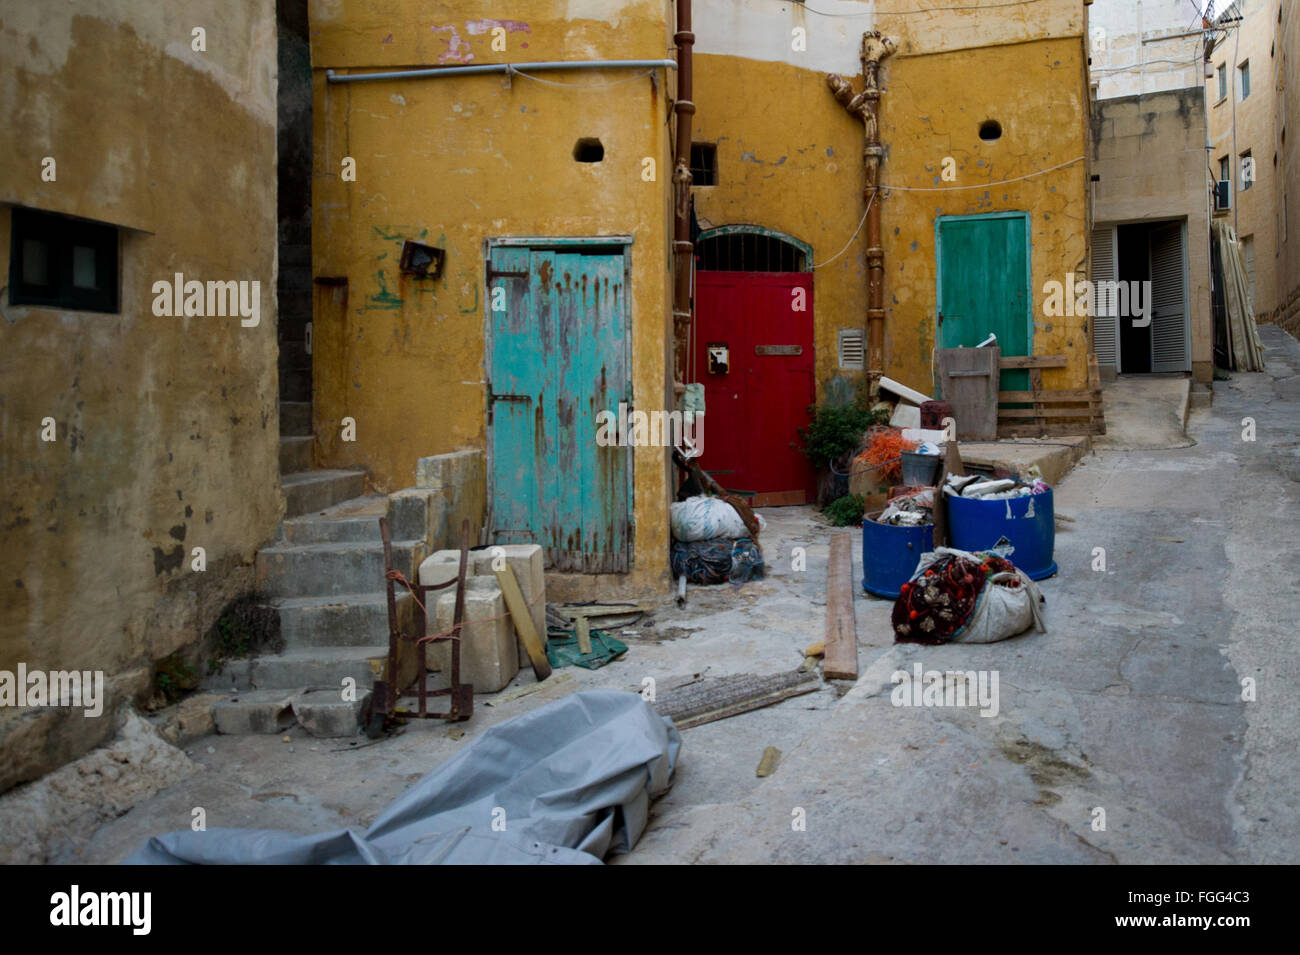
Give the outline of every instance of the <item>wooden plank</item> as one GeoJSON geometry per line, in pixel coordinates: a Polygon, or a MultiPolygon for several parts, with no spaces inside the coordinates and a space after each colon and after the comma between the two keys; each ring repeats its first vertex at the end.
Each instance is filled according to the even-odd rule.
{"type": "Polygon", "coordinates": [[[801,506],[807,502],[807,492],[802,489],[795,490],[757,493],[748,501],[752,507],[801,506]]]}
{"type": "Polygon", "coordinates": [[[1100,391],[1092,389],[1065,389],[1063,390],[1024,391],[999,391],[998,398],[1000,403],[1020,403],[1041,402],[1045,403],[1078,402],[1090,402],[1100,400],[1100,391]]]}
{"type": "Polygon", "coordinates": [[[1010,409],[1002,408],[998,409],[998,418],[1036,418],[1075,417],[1089,419],[1093,417],[1091,408],[1085,407],[1083,408],[1045,408],[1041,410],[1031,409],[1010,409]]]}
{"type": "Polygon", "coordinates": [[[1097,357],[1094,353],[1090,356],[1089,369],[1089,385],[1095,392],[1095,396],[1092,400],[1094,426],[1098,429],[1093,433],[1106,434],[1104,407],[1101,391],[1102,384],[1100,371],[1097,357]]]}
{"type": "Polygon", "coordinates": [[[1030,385],[1031,390],[1039,396],[1035,401],[1033,409],[1035,413],[1034,417],[1043,425],[1043,414],[1044,406],[1041,400],[1041,394],[1043,390],[1042,373],[1041,368],[1031,368],[1029,373],[1030,385]]]}
{"type": "Polygon", "coordinates": [[[542,681],[551,675],[552,669],[547,657],[544,645],[536,631],[529,608],[511,568],[507,565],[495,572],[514,625],[517,637],[527,653],[537,680],[542,681]]]}
{"type": "Polygon", "coordinates": [[[1079,424],[1051,424],[1043,426],[1033,425],[1014,425],[1009,423],[999,429],[999,437],[1044,437],[1067,436],[1071,437],[1103,433],[1093,421],[1087,421],[1079,424]]]}
{"type": "Polygon", "coordinates": [[[1067,355],[1060,354],[1056,355],[1028,356],[1010,356],[1001,358],[999,366],[1001,370],[1006,370],[1036,368],[1061,368],[1068,367],[1069,359],[1067,355]]]}
{"type": "Polygon", "coordinates": [[[571,620],[583,617],[620,616],[638,612],[649,612],[651,608],[647,605],[636,603],[626,603],[628,604],[574,605],[560,604],[555,608],[561,615],[571,620]]]}
{"type": "Polygon", "coordinates": [[[854,535],[850,530],[835,531],[831,537],[827,587],[825,649],[823,672],[827,679],[858,679],[858,662],[852,581],[852,550],[854,535]]]}
{"type": "Polygon", "coordinates": [[[590,625],[588,616],[580,616],[576,618],[576,631],[579,648],[582,654],[588,654],[592,653],[592,647],[590,637],[590,625]]]}
{"type": "Polygon", "coordinates": [[[770,776],[775,770],[780,760],[782,754],[780,749],[772,746],[767,746],[763,753],[759,764],[756,769],[756,777],[762,778],[770,776]]]}
{"type": "Polygon", "coordinates": [[[706,678],[697,685],[688,685],[662,693],[654,706],[659,713],[672,719],[676,727],[681,730],[765,707],[795,696],[816,691],[824,685],[815,671],[793,671],[760,677],[752,674],[738,674],[730,677],[706,678]]]}
{"type": "Polygon", "coordinates": [[[996,415],[1000,351],[995,348],[946,348],[936,350],[936,361],[939,380],[944,399],[952,405],[958,439],[962,441],[982,441],[996,439],[996,415]]]}

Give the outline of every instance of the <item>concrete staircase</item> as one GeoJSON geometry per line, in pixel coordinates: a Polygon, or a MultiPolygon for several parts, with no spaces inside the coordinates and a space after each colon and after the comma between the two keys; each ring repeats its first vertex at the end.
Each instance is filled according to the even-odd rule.
{"type": "MultiPolygon", "coordinates": [[[[310,402],[281,401],[281,471],[287,507],[274,544],[259,551],[256,561],[258,588],[279,618],[283,652],[225,663],[222,672],[203,681],[207,689],[231,691],[231,696],[212,707],[217,730],[223,733],[278,733],[298,723],[316,736],[349,736],[357,732],[358,716],[387,655],[388,627],[384,578],[384,558],[378,519],[390,513],[389,497],[365,494],[365,471],[310,469],[312,444],[310,402]],[[344,699],[345,679],[355,680],[355,699],[344,699]]],[[[413,581],[427,547],[423,532],[424,510],[412,512],[408,503],[389,519],[394,537],[410,536],[392,541],[393,565],[413,581]]]]}

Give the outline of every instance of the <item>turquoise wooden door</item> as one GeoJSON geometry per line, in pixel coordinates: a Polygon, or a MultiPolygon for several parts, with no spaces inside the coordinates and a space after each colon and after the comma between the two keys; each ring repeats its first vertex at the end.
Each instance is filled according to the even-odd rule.
{"type": "MultiPolygon", "coordinates": [[[[938,261],[937,318],[939,348],[974,347],[995,333],[1003,356],[1020,356],[1032,354],[1033,296],[1030,281],[1029,244],[1029,221],[1027,213],[1016,212],[966,216],[940,216],[936,222],[936,253],[938,261]]],[[[1012,370],[1001,375],[1000,390],[1027,390],[1028,372],[1012,370]]]]}
{"type": "Polygon", "coordinates": [[[630,403],[623,251],[578,246],[554,249],[493,247],[488,271],[488,420],[490,540],[494,543],[538,543],[545,548],[548,566],[560,571],[627,572],[629,561],[629,448],[597,445],[597,413],[630,403]]]}

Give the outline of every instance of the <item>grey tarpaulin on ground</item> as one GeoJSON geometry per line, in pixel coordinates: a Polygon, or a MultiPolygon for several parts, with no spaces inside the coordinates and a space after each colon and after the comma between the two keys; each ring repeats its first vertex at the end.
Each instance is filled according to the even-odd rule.
{"type": "Polygon", "coordinates": [[[678,731],[637,694],[613,689],[577,693],[493,727],[403,793],[363,835],[345,829],[311,836],[272,830],[212,829],[204,832],[178,831],[152,838],[125,862],[136,864],[597,864],[610,852],[630,851],[645,828],[651,798],[666,790],[681,747],[678,731]],[[504,831],[493,830],[494,810],[504,810],[504,831]]]}

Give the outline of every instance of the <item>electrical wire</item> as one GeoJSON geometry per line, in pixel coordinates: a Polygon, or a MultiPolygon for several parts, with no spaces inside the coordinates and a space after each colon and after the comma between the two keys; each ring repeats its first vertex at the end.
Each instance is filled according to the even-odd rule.
{"type": "Polygon", "coordinates": [[[960,186],[930,187],[906,187],[882,184],[879,188],[892,191],[909,192],[936,192],[991,188],[1028,179],[1064,168],[1084,161],[1086,157],[1082,156],[1046,169],[1039,170],[1020,176],[994,182],[960,186]]]}
{"type": "Polygon", "coordinates": [[[1067,167],[1083,161],[1085,157],[1081,156],[1074,159],[1046,169],[1040,170],[1021,176],[995,182],[963,186],[937,187],[904,187],[888,185],[882,185],[872,192],[864,212],[853,234],[842,249],[826,261],[808,266],[810,271],[825,267],[843,255],[857,238],[866,220],[877,193],[882,189],[904,192],[928,192],[991,188],[1028,179],[1067,167]]]}
{"type": "Polygon", "coordinates": [[[1026,3],[1039,2],[1039,0],[1008,0],[1008,2],[973,4],[969,5],[923,8],[911,10],[883,11],[872,10],[868,11],[835,13],[821,11],[803,4],[807,12],[830,18],[858,18],[866,16],[876,17],[909,16],[942,12],[962,12],[1022,6],[1026,3]]]}
{"type": "Polygon", "coordinates": [[[856,239],[862,227],[866,220],[872,204],[879,189],[878,188],[871,193],[867,206],[857,227],[851,237],[842,249],[829,259],[821,263],[809,265],[810,271],[822,268],[839,258],[852,244],[856,239]]]}

